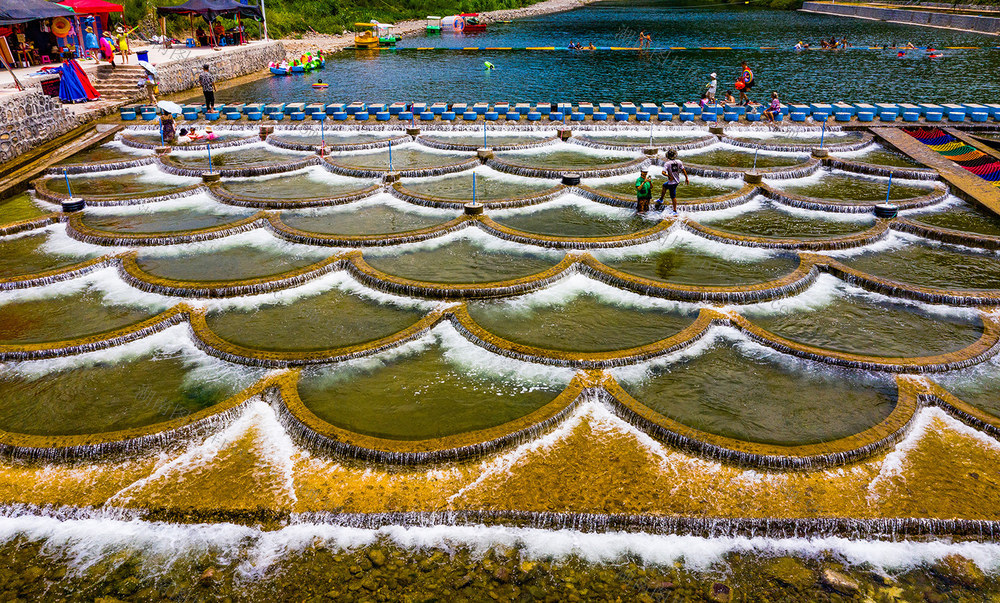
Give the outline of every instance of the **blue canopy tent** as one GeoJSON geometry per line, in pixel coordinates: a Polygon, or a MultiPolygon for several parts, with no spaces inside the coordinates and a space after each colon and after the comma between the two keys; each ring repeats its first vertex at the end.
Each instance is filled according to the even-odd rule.
{"type": "Polygon", "coordinates": [[[72,18],[75,14],[72,10],[54,3],[43,0],[0,0],[0,25],[11,25],[41,19],[60,17],[72,18]]]}

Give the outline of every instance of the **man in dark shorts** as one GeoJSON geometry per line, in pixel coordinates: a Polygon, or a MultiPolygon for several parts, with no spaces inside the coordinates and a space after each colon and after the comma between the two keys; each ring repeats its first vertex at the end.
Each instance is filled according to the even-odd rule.
{"type": "Polygon", "coordinates": [[[214,111],[215,95],[215,76],[210,73],[208,64],[204,64],[202,73],[199,76],[199,83],[201,84],[204,94],[206,111],[214,111]]]}
{"type": "Polygon", "coordinates": [[[665,194],[669,192],[672,204],[672,211],[676,216],[677,210],[676,190],[680,182],[680,174],[683,173],[685,180],[685,184],[689,185],[689,178],[682,162],[677,159],[677,152],[674,148],[667,151],[667,160],[663,167],[663,173],[665,181],[662,187],[661,192],[656,204],[656,210],[662,209],[665,194]]]}
{"type": "Polygon", "coordinates": [[[637,213],[643,213],[648,211],[651,199],[652,181],[648,174],[648,168],[642,168],[640,174],[635,183],[637,199],[637,204],[636,209],[637,213]]]}

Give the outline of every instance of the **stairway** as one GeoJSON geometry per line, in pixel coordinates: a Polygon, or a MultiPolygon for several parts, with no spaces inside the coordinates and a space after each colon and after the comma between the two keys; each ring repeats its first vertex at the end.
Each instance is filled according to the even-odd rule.
{"type": "Polygon", "coordinates": [[[135,99],[146,96],[145,88],[137,88],[138,82],[145,77],[145,70],[137,65],[119,65],[115,68],[103,63],[90,73],[91,83],[104,99],[135,99]]]}

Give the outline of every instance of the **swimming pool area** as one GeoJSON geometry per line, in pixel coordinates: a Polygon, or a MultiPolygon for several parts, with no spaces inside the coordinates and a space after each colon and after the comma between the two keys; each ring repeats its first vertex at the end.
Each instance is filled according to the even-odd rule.
{"type": "Polygon", "coordinates": [[[267,77],[220,91],[222,102],[286,102],[290,99],[336,102],[539,102],[621,101],[650,102],[698,100],[711,72],[719,74],[719,96],[737,79],[741,60],[748,60],[757,77],[754,99],[763,103],[773,89],[789,102],[991,102],[995,99],[989,78],[982,76],[1000,69],[1000,50],[993,36],[795,12],[720,6],[702,8],[688,3],[603,1],[568,12],[522,19],[510,24],[491,24],[485,33],[405,37],[392,49],[338,52],[328,57],[325,69],[301,76],[267,77]],[[635,47],[640,30],[649,33],[657,49],[641,56],[634,50],[568,51],[571,41],[603,47],[635,47]],[[942,59],[930,59],[925,50],[911,51],[897,59],[898,50],[869,50],[871,46],[906,45],[944,49],[942,59]],[[845,38],[856,48],[834,51],[818,50],[819,39],[845,38]],[[800,40],[812,43],[814,49],[797,53],[792,47],[800,40]],[[314,91],[310,86],[320,78],[330,85],[325,91],[314,91]],[[490,50],[499,47],[553,49],[549,50],[490,50]],[[484,60],[495,64],[495,70],[483,70],[484,60]]]}

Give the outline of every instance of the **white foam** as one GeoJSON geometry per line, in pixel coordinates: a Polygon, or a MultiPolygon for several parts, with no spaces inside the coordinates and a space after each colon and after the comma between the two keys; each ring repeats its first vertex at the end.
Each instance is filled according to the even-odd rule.
{"type": "Polygon", "coordinates": [[[979,430],[973,428],[952,417],[938,407],[925,407],[920,409],[907,434],[890,452],[883,457],[878,475],[868,485],[868,499],[873,500],[879,497],[878,489],[882,482],[902,474],[908,465],[908,457],[930,431],[934,422],[939,421],[943,423],[947,429],[974,440],[985,448],[995,451],[1000,450],[1000,443],[994,438],[979,430]]]}
{"type": "Polygon", "coordinates": [[[703,223],[708,224],[718,221],[731,219],[736,217],[742,215],[765,209],[770,209],[771,207],[766,198],[761,195],[756,195],[744,203],[734,206],[715,210],[697,211],[696,221],[703,223]]]}
{"type": "Polygon", "coordinates": [[[635,134],[635,141],[642,142],[643,139],[647,141],[651,130],[654,137],[661,136],[676,137],[678,143],[706,136],[704,130],[677,128],[654,127],[649,128],[641,128],[637,127],[627,128],[618,128],[607,130],[591,130],[578,132],[578,136],[591,139],[612,138],[625,134],[635,134]]]}
{"type": "Polygon", "coordinates": [[[335,289],[348,294],[353,294],[380,304],[390,305],[402,308],[430,311],[445,304],[439,302],[435,302],[418,298],[405,297],[382,292],[368,287],[360,283],[346,271],[334,271],[311,280],[299,286],[256,295],[227,298],[202,299],[187,303],[200,306],[210,310],[232,310],[237,311],[254,309],[270,305],[291,305],[300,300],[319,295],[335,289]]]}
{"type": "Polygon", "coordinates": [[[126,486],[105,500],[105,506],[121,505],[131,499],[131,493],[140,491],[146,485],[160,479],[167,479],[172,475],[188,473],[195,469],[209,465],[226,449],[232,447],[252,431],[256,434],[254,451],[260,456],[257,460],[276,471],[282,478],[282,488],[280,492],[271,492],[277,502],[294,503],[297,499],[294,477],[295,460],[301,452],[284,429],[271,406],[258,398],[251,401],[235,420],[222,430],[211,435],[203,441],[191,446],[179,456],[161,463],[148,475],[126,486]]]}
{"type": "Polygon", "coordinates": [[[898,214],[903,217],[918,217],[927,214],[932,214],[967,205],[963,200],[949,193],[941,202],[928,206],[909,209],[899,211],[898,214]]]}
{"type": "Polygon", "coordinates": [[[101,145],[101,148],[134,155],[139,156],[146,156],[151,155],[155,152],[151,149],[145,149],[133,147],[125,144],[119,140],[113,140],[101,145]]]}
{"type": "MultiPolygon", "coordinates": [[[[211,147],[211,156],[223,155],[235,153],[244,153],[251,150],[265,150],[272,153],[279,154],[304,157],[314,155],[314,151],[305,151],[292,149],[288,149],[271,145],[263,141],[248,144],[232,146],[211,147]]],[[[189,157],[208,156],[210,152],[204,148],[193,148],[173,147],[170,155],[177,155],[189,157]]]]}
{"type": "Polygon", "coordinates": [[[643,157],[640,151],[602,149],[561,141],[550,145],[499,152],[500,158],[511,156],[516,156],[522,159],[533,156],[543,156],[558,152],[566,152],[595,157],[619,157],[623,159],[637,159],[643,157]]]}
{"type": "MultiPolygon", "coordinates": [[[[816,139],[817,143],[822,132],[821,128],[816,128],[793,130],[783,130],[779,133],[769,129],[749,129],[751,128],[741,129],[730,133],[733,138],[753,138],[765,140],[771,138],[783,137],[816,139]]],[[[824,135],[825,139],[846,137],[850,133],[840,130],[827,130],[824,135]]]]}
{"type": "Polygon", "coordinates": [[[725,345],[746,358],[763,360],[795,372],[813,375],[819,379],[828,379],[847,380],[883,386],[892,384],[891,376],[884,374],[839,367],[822,362],[810,360],[783,353],[754,341],[733,327],[717,325],[709,328],[703,337],[690,346],[672,353],[650,359],[634,365],[613,368],[608,371],[619,381],[625,383],[640,383],[651,378],[661,371],[669,371],[672,365],[697,358],[716,346],[725,345]]]}
{"type": "Polygon", "coordinates": [[[535,256],[553,260],[557,262],[565,256],[564,251],[517,243],[495,237],[478,228],[465,228],[459,231],[452,232],[442,236],[396,246],[365,249],[365,256],[372,257],[394,256],[417,251],[438,249],[459,241],[467,241],[484,251],[493,252],[529,254],[535,256]]]}
{"type": "MultiPolygon", "coordinates": [[[[490,210],[490,216],[499,220],[516,216],[529,215],[550,210],[565,208],[575,208],[588,215],[619,220],[626,220],[635,216],[636,212],[631,209],[613,206],[591,200],[574,193],[564,193],[555,198],[545,202],[516,208],[490,210]]],[[[651,220],[646,216],[641,217],[648,222],[650,227],[660,220],[651,220]]]]}
{"type": "MultiPolygon", "coordinates": [[[[487,129],[487,141],[490,135],[497,136],[514,136],[528,138],[536,138],[540,139],[553,137],[557,134],[556,130],[533,130],[517,131],[491,130],[487,129]]],[[[454,130],[429,130],[422,133],[425,135],[435,138],[443,138],[467,136],[471,134],[482,134],[482,127],[476,129],[454,130]]]]}
{"type": "Polygon", "coordinates": [[[884,237],[867,245],[852,248],[837,250],[825,250],[817,251],[816,253],[840,259],[843,258],[848,258],[870,253],[882,253],[892,251],[903,248],[923,240],[919,237],[898,231],[894,230],[890,230],[884,237]]]}
{"type": "MultiPolygon", "coordinates": [[[[318,127],[311,128],[291,129],[276,129],[274,135],[281,138],[290,137],[310,137],[320,135],[322,130],[318,127]]],[[[342,130],[338,129],[324,128],[322,131],[323,136],[330,138],[348,138],[358,136],[359,132],[354,130],[342,130]]],[[[402,131],[390,131],[381,131],[374,133],[385,138],[401,136],[406,132],[402,131]]],[[[371,140],[376,141],[381,138],[372,137],[371,140]]]]}
{"type": "Polygon", "coordinates": [[[214,551],[225,560],[240,558],[238,581],[248,584],[260,579],[280,561],[321,541],[328,549],[351,550],[374,544],[382,537],[406,549],[453,551],[456,546],[468,547],[478,559],[491,549],[516,549],[526,558],[563,560],[575,556],[592,563],[611,562],[634,556],[644,563],[668,566],[681,562],[688,570],[709,571],[731,554],[774,557],[791,555],[822,559],[831,552],[850,566],[866,566],[883,573],[904,571],[926,565],[953,554],[966,557],[987,573],[1000,568],[1000,544],[985,542],[952,542],[945,540],[899,542],[838,538],[699,537],[628,532],[587,533],[575,530],[549,530],[496,526],[388,526],[375,530],[300,522],[272,530],[226,523],[204,524],[179,524],[113,519],[95,513],[94,518],[62,520],[51,517],[30,515],[0,518],[0,541],[9,542],[19,538],[44,542],[45,549],[70,560],[71,575],[79,577],[110,555],[122,551],[142,552],[143,562],[140,570],[152,575],[164,574],[171,566],[185,567],[196,554],[214,551]]]}
{"type": "Polygon", "coordinates": [[[418,184],[429,183],[459,179],[467,180],[471,195],[471,186],[472,172],[479,177],[485,177],[492,180],[517,184],[537,184],[545,182],[554,188],[558,183],[554,180],[548,181],[542,179],[517,175],[499,171],[487,165],[481,164],[471,169],[456,173],[450,173],[432,176],[403,178],[402,182],[403,186],[413,183],[418,184]]]}
{"type": "Polygon", "coordinates": [[[865,303],[876,305],[912,308],[917,312],[941,318],[954,318],[973,321],[980,315],[980,311],[973,307],[959,307],[942,304],[933,304],[920,301],[897,298],[866,290],[843,281],[829,274],[820,274],[808,288],[793,296],[753,304],[725,306],[724,311],[732,310],[744,313],[747,317],[783,315],[820,310],[828,306],[838,299],[843,299],[850,302],[865,303]]]}
{"type": "Polygon", "coordinates": [[[421,205],[404,201],[388,193],[380,192],[347,204],[326,207],[305,208],[288,210],[284,213],[290,213],[315,216],[328,216],[335,217],[339,214],[355,214],[367,208],[379,206],[386,206],[395,210],[416,215],[440,218],[444,221],[458,216],[458,210],[451,208],[434,207],[421,205]]]}
{"type": "Polygon", "coordinates": [[[0,292],[0,305],[43,299],[66,297],[83,293],[89,290],[98,291],[107,305],[137,307],[148,309],[157,312],[165,310],[181,301],[180,299],[142,291],[134,288],[122,281],[115,266],[110,266],[70,279],[35,287],[0,292]]]}
{"type": "Polygon", "coordinates": [[[771,249],[746,247],[709,240],[681,228],[677,224],[668,230],[665,236],[643,244],[625,247],[589,250],[599,260],[613,260],[637,256],[642,256],[664,251],[673,248],[705,253],[734,262],[744,262],[768,259],[781,255],[780,251],[771,249]]]}
{"type": "Polygon", "coordinates": [[[321,166],[314,165],[292,171],[246,177],[228,177],[223,180],[223,185],[227,182],[264,182],[298,176],[303,176],[316,183],[335,185],[355,184],[360,189],[379,182],[374,179],[366,179],[333,173],[321,166]]]}
{"type": "MultiPolygon", "coordinates": [[[[415,151],[426,154],[471,157],[476,157],[475,153],[470,151],[463,151],[439,149],[420,144],[415,141],[411,140],[398,144],[393,144],[391,148],[393,152],[402,151],[415,151]]],[[[388,154],[390,147],[381,147],[372,149],[343,150],[329,151],[328,156],[332,158],[341,157],[388,154]]]]}
{"type": "Polygon", "coordinates": [[[69,178],[81,180],[95,178],[118,178],[122,176],[134,175],[136,180],[140,182],[166,184],[174,184],[180,186],[185,186],[201,182],[200,178],[176,175],[165,172],[159,169],[157,165],[150,164],[115,170],[110,170],[95,172],[88,172],[73,174],[69,174],[69,178]]]}
{"type": "MultiPolygon", "coordinates": [[[[735,191],[743,186],[742,180],[738,178],[724,178],[693,175],[689,175],[689,179],[692,183],[697,184],[716,185],[725,186],[735,191]]],[[[593,187],[598,187],[602,185],[615,184],[627,182],[632,184],[636,179],[636,173],[630,173],[620,175],[597,178],[585,178],[581,180],[581,184],[593,187]]],[[[663,170],[662,166],[652,165],[648,167],[648,173],[654,180],[663,176],[663,170]]]]}
{"type": "Polygon", "coordinates": [[[416,355],[439,345],[441,355],[448,363],[460,369],[464,374],[472,377],[483,376],[502,380],[528,391],[539,387],[564,386],[570,382],[575,371],[570,368],[535,364],[495,354],[470,342],[457,331],[450,322],[442,322],[421,337],[391,349],[371,356],[347,361],[325,368],[311,370],[323,383],[331,386],[345,379],[349,379],[359,371],[370,372],[393,363],[402,358],[416,355]]]}
{"type": "Polygon", "coordinates": [[[793,216],[806,219],[831,222],[868,222],[870,227],[875,225],[875,218],[873,214],[867,213],[860,213],[838,212],[808,209],[780,203],[768,201],[768,207],[777,211],[793,216]]]}
{"type": "Polygon", "coordinates": [[[183,360],[188,371],[185,379],[195,381],[211,381],[223,379],[239,380],[250,374],[256,374],[259,370],[226,362],[205,354],[193,342],[189,325],[178,324],[138,340],[101,350],[56,358],[2,363],[3,371],[29,378],[37,378],[71,369],[129,362],[143,358],[162,358],[177,357],[183,360]]]}
{"type": "Polygon", "coordinates": [[[252,215],[256,210],[223,204],[218,202],[206,192],[199,191],[194,194],[177,198],[151,203],[143,203],[131,205],[111,206],[104,206],[88,205],[85,209],[86,215],[146,215],[161,212],[192,210],[200,214],[223,215],[252,215]]]}
{"type": "Polygon", "coordinates": [[[809,156],[809,151],[781,151],[766,149],[754,149],[731,144],[720,141],[700,148],[683,150],[679,151],[679,155],[682,160],[686,157],[714,151],[725,151],[736,152],[747,155],[751,155],[779,157],[788,157],[801,158],[804,162],[809,156]]]}
{"type": "Polygon", "coordinates": [[[648,296],[620,289],[593,279],[584,274],[576,273],[559,280],[540,290],[518,296],[492,302],[491,305],[506,307],[515,312],[528,312],[536,308],[547,308],[564,306],[580,296],[591,295],[605,303],[619,307],[643,309],[658,309],[672,311],[696,311],[701,304],[670,300],[648,296]]]}
{"type": "MultiPolygon", "coordinates": [[[[888,185],[889,177],[871,174],[865,174],[837,169],[822,168],[806,176],[792,179],[781,179],[772,183],[773,188],[782,189],[819,183],[822,179],[834,176],[857,180],[867,180],[888,185]]],[[[931,182],[923,180],[909,179],[892,176],[893,185],[903,185],[916,188],[925,189],[929,192],[937,187],[931,182]]]]}
{"type": "MultiPolygon", "coordinates": [[[[313,246],[291,242],[280,238],[262,227],[256,229],[212,240],[172,245],[145,246],[137,249],[142,257],[184,257],[196,254],[206,254],[243,246],[253,247],[258,250],[277,253],[289,258],[313,258],[317,261],[344,251],[338,248],[313,246]]],[[[102,251],[109,252],[107,248],[91,246],[102,251]]]]}

